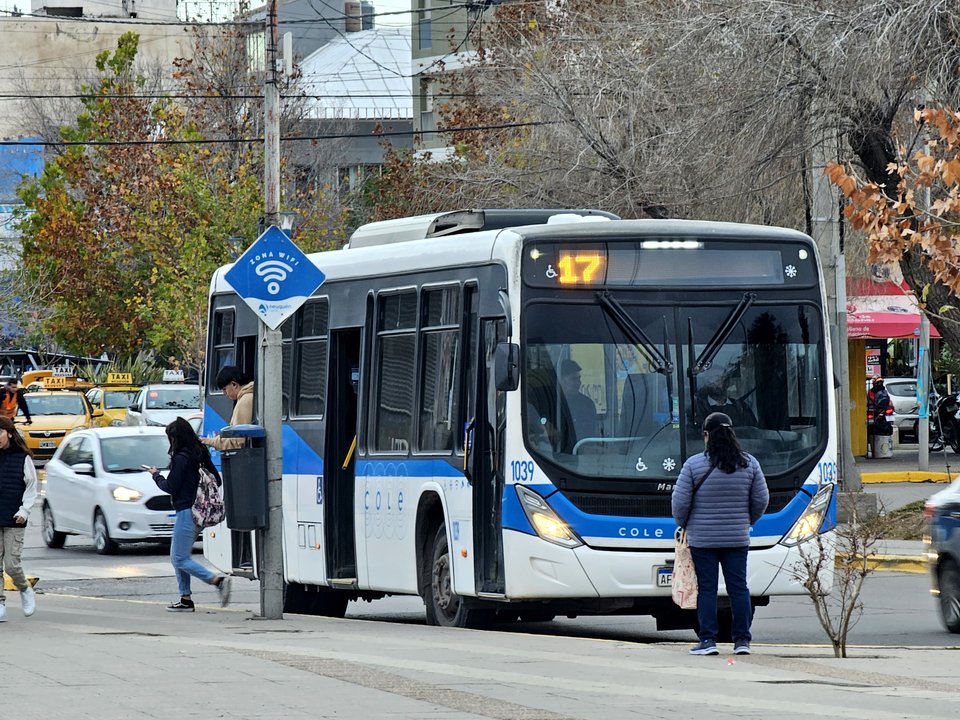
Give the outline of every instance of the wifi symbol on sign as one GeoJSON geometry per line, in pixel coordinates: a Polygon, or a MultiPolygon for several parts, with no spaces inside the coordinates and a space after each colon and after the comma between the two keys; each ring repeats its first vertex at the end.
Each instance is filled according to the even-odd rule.
{"type": "Polygon", "coordinates": [[[280,290],[280,286],[279,282],[285,280],[293,268],[284,262],[276,260],[270,260],[261,263],[255,267],[256,274],[261,277],[266,284],[267,291],[272,295],[276,295],[280,290]]]}

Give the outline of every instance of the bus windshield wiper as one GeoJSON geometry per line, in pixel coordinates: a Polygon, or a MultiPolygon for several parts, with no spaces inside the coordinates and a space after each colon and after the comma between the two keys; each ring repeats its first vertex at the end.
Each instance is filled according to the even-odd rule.
{"type": "MultiPolygon", "coordinates": [[[[694,362],[691,363],[689,370],[691,376],[695,376],[710,368],[714,359],[725,341],[729,338],[736,326],[757,298],[756,293],[745,293],[739,303],[731,312],[712,336],[694,362]]],[[[690,330],[691,349],[692,351],[692,326],[690,330]]]]}
{"type": "Polygon", "coordinates": [[[756,299],[756,293],[745,293],[738,305],[734,308],[707,343],[695,361],[693,357],[695,343],[692,317],[688,317],[688,371],[692,413],[692,421],[695,425],[704,418],[697,418],[695,401],[698,389],[697,376],[702,372],[710,368],[714,359],[722,346],[732,333],[736,325],[756,299]]]}
{"type": "Polygon", "coordinates": [[[649,363],[655,367],[656,371],[665,375],[669,378],[673,370],[673,365],[669,357],[658,349],[639,325],[631,318],[622,305],[609,291],[604,290],[596,293],[597,298],[602,308],[611,318],[618,327],[641,352],[649,363]]]}

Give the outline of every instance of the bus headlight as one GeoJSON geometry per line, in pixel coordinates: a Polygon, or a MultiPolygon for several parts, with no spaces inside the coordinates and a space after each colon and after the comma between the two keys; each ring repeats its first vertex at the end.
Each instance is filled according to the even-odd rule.
{"type": "Polygon", "coordinates": [[[539,537],[549,542],[568,548],[573,548],[584,544],[564,521],[549,506],[539,494],[521,485],[515,485],[521,506],[529,521],[539,537]]]}
{"type": "Polygon", "coordinates": [[[780,544],[792,547],[811,539],[819,533],[829,508],[832,497],[834,485],[824,485],[814,496],[807,507],[782,540],[780,544]]]}

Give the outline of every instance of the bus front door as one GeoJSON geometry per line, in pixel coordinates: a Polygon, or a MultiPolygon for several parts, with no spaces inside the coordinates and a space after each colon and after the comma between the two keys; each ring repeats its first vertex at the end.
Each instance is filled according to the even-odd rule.
{"type": "Polygon", "coordinates": [[[358,327],[342,330],[331,330],[329,356],[326,429],[324,459],[324,516],[327,577],[332,585],[355,585],[357,580],[354,508],[355,472],[361,332],[358,327]]]}
{"type": "Polygon", "coordinates": [[[481,319],[480,324],[480,340],[477,354],[481,362],[476,373],[476,392],[474,444],[468,461],[473,488],[473,505],[475,556],[475,575],[476,587],[479,594],[502,595],[505,590],[503,571],[502,526],[501,508],[504,483],[503,444],[504,393],[496,390],[493,374],[493,355],[497,344],[505,336],[505,322],[501,319],[481,319]]]}

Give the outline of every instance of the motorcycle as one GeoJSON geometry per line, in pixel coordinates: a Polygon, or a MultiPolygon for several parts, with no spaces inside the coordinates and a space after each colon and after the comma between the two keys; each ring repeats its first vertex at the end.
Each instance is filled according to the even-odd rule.
{"type": "Polygon", "coordinates": [[[931,416],[930,450],[941,450],[949,444],[954,453],[960,454],[960,392],[942,395],[936,402],[934,411],[931,416]]]}

